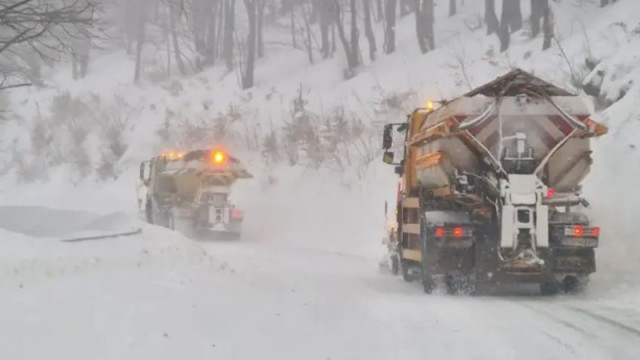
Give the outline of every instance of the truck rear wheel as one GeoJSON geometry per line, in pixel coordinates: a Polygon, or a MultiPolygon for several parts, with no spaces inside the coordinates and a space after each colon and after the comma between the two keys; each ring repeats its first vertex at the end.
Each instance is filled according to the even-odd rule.
{"type": "Polygon", "coordinates": [[[391,258],[391,273],[395,276],[399,274],[400,267],[398,258],[396,255],[392,255],[391,258]]]}
{"type": "Polygon", "coordinates": [[[562,289],[564,293],[578,292],[580,289],[580,285],[582,285],[579,280],[578,277],[574,276],[567,276],[563,279],[562,284],[562,289]]]}
{"type": "Polygon", "coordinates": [[[431,275],[423,271],[422,277],[422,281],[423,289],[426,294],[431,294],[436,287],[436,284],[431,275]]]}
{"type": "Polygon", "coordinates": [[[415,276],[409,272],[410,264],[406,261],[402,261],[400,262],[401,266],[400,265],[401,269],[402,277],[405,282],[412,282],[415,280],[415,276]]]}

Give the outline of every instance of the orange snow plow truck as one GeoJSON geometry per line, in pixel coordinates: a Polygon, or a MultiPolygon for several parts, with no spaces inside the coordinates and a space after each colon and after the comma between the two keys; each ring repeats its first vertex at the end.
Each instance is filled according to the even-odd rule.
{"type": "Polygon", "coordinates": [[[246,179],[252,177],[237,159],[221,149],[205,149],[184,153],[175,151],[166,153],[141,163],[140,170],[141,189],[146,190],[138,195],[139,208],[147,222],[178,230],[188,235],[215,235],[234,238],[240,238],[243,213],[232,204],[229,198],[233,184],[239,179],[246,179]]]}
{"type": "Polygon", "coordinates": [[[542,293],[548,294],[576,289],[596,270],[595,253],[601,230],[592,224],[583,211],[589,204],[581,195],[581,182],[589,172],[591,163],[590,139],[607,133],[606,127],[590,119],[587,107],[579,97],[517,69],[454,100],[416,109],[405,122],[386,125],[383,133],[384,162],[393,165],[402,181],[397,201],[397,248],[392,253],[405,281],[421,280],[425,292],[430,293],[441,279],[449,292],[467,288],[471,291],[501,283],[530,282],[539,284],[542,293]],[[394,133],[404,134],[403,155],[397,162],[392,151],[394,133]]]}

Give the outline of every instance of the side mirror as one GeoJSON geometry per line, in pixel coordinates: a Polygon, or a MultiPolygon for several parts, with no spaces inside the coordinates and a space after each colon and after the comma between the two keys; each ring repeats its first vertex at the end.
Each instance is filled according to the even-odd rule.
{"type": "Polygon", "coordinates": [[[383,149],[386,150],[390,149],[392,145],[392,137],[391,133],[393,125],[392,124],[388,124],[384,126],[383,139],[383,149]]]}
{"type": "Polygon", "coordinates": [[[139,174],[140,180],[146,184],[149,180],[150,176],[150,167],[151,163],[149,161],[145,161],[140,164],[139,174]]]}
{"type": "Polygon", "coordinates": [[[383,162],[387,164],[393,164],[394,157],[394,153],[392,152],[386,151],[383,156],[383,162]]]}

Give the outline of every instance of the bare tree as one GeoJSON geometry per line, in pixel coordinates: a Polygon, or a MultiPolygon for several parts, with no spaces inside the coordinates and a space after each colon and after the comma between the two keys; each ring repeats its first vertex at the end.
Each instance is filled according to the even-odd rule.
{"type": "Polygon", "coordinates": [[[369,56],[371,61],[375,60],[375,55],[377,50],[376,46],[375,35],[373,31],[372,25],[371,14],[371,0],[362,0],[363,2],[364,21],[365,31],[366,36],[368,40],[369,46],[369,56]]]}
{"type": "Polygon", "coordinates": [[[384,49],[386,54],[389,54],[395,52],[395,44],[396,22],[396,0],[385,0],[385,26],[384,49]]]}
{"type": "Polygon", "coordinates": [[[545,50],[551,47],[551,41],[554,37],[552,15],[550,7],[547,2],[546,8],[544,9],[543,20],[543,31],[544,35],[543,50],[545,50]]]}
{"type": "Polygon", "coordinates": [[[71,44],[72,76],[74,80],[77,79],[86,77],[90,58],[91,40],[91,34],[87,31],[83,31],[79,35],[71,39],[71,44]]]}
{"type": "Polygon", "coordinates": [[[227,68],[227,69],[232,70],[233,68],[233,59],[234,55],[233,52],[235,24],[235,0],[224,0],[224,25],[223,48],[223,54],[227,68]]]}
{"type": "Polygon", "coordinates": [[[143,0],[138,6],[134,6],[134,10],[135,14],[134,18],[136,19],[135,33],[136,49],[136,55],[134,75],[134,81],[139,82],[141,77],[141,73],[142,53],[145,41],[146,41],[146,25],[148,13],[147,14],[148,0],[143,0]]]}
{"type": "Polygon", "coordinates": [[[318,21],[320,30],[321,44],[321,49],[322,57],[325,59],[329,57],[331,53],[330,36],[330,28],[332,23],[335,18],[333,11],[334,7],[332,2],[325,0],[313,0],[312,3],[314,10],[318,15],[318,21]]]}
{"type": "Polygon", "coordinates": [[[300,7],[302,11],[304,24],[305,24],[304,33],[305,31],[304,43],[307,53],[310,64],[314,64],[313,47],[312,36],[311,21],[312,13],[310,15],[306,5],[302,4],[300,7]]]}
{"type": "MultiPolygon", "coordinates": [[[[294,9],[294,5],[292,4],[288,7],[290,14],[290,27],[292,38],[292,47],[295,49],[299,47],[297,45],[296,34],[295,16],[294,9]]],[[[284,9],[284,4],[283,7],[284,9]]]]}
{"type": "Polygon", "coordinates": [[[434,18],[434,5],[433,0],[415,0],[416,35],[420,49],[423,54],[435,48],[435,42],[433,30],[434,18]]]}
{"type": "Polygon", "coordinates": [[[191,0],[190,15],[191,22],[190,26],[193,34],[193,41],[197,56],[195,63],[195,67],[199,71],[206,67],[214,64],[217,54],[216,52],[218,39],[217,32],[217,22],[220,15],[222,2],[219,0],[191,0]]]}
{"type": "Polygon", "coordinates": [[[541,28],[541,21],[544,15],[544,8],[548,5],[544,4],[548,1],[546,0],[530,0],[531,12],[531,16],[530,20],[531,24],[531,37],[533,38],[537,36],[540,32],[541,28]]]}
{"type": "MultiPolygon", "coordinates": [[[[495,0],[485,0],[485,14],[484,19],[487,26],[487,36],[498,32],[499,28],[499,22],[496,13],[495,4],[495,0]]],[[[537,1],[533,0],[531,1],[537,1]]]]}
{"type": "Polygon", "coordinates": [[[342,17],[343,11],[342,6],[338,0],[333,0],[335,19],[335,24],[336,22],[339,37],[345,51],[347,59],[349,75],[360,65],[360,58],[358,41],[359,37],[359,31],[357,25],[357,17],[356,0],[350,0],[351,20],[351,32],[349,41],[347,40],[346,31],[345,31],[342,17]]]}
{"type": "Polygon", "coordinates": [[[509,31],[513,32],[517,31],[521,29],[523,24],[521,8],[521,4],[520,0],[503,0],[502,7],[501,25],[506,25],[509,31]]]}
{"type": "Polygon", "coordinates": [[[266,0],[258,0],[257,7],[257,56],[261,58],[264,56],[264,41],[263,37],[264,23],[265,8],[266,4],[266,0]]]}
{"type": "Polygon", "coordinates": [[[383,8],[383,0],[376,0],[376,22],[379,22],[383,21],[384,18],[383,17],[384,13],[383,8]]]}
{"type": "Polygon", "coordinates": [[[64,39],[63,34],[69,34],[75,36],[93,23],[93,10],[96,5],[93,0],[66,2],[39,0],[3,0],[0,6],[0,77],[0,89],[4,89],[29,85],[24,67],[21,63],[26,52],[35,53],[43,59],[51,59],[53,55],[67,50],[71,50],[69,44],[64,39]]]}
{"type": "Polygon", "coordinates": [[[254,73],[256,52],[257,30],[257,0],[243,0],[247,11],[249,28],[246,46],[247,50],[247,55],[245,69],[242,75],[242,85],[243,89],[247,89],[253,87],[254,83],[254,73]]]}
{"type": "Polygon", "coordinates": [[[502,5],[502,11],[498,33],[500,41],[500,51],[505,51],[508,49],[510,41],[510,33],[522,29],[522,15],[521,11],[520,0],[503,0],[502,5]]]}
{"type": "Polygon", "coordinates": [[[169,12],[169,27],[172,40],[175,59],[179,70],[180,74],[184,76],[187,72],[186,67],[182,58],[182,53],[180,47],[180,42],[178,37],[177,24],[180,20],[180,16],[182,5],[182,0],[169,0],[168,4],[169,12]]]}

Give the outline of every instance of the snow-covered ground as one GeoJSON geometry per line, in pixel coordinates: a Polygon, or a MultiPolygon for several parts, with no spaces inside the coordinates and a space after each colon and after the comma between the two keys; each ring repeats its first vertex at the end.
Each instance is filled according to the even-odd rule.
{"type": "MultiPolygon", "coordinates": [[[[378,268],[377,257],[331,247],[341,240],[366,249],[368,238],[310,239],[303,233],[290,233],[285,237],[272,238],[268,235],[236,241],[195,242],[167,230],[144,225],[143,234],[132,237],[76,243],[63,243],[2,231],[2,260],[0,275],[0,319],[3,323],[0,341],[3,359],[174,359],[180,357],[195,359],[423,359],[428,358],[477,359],[634,359],[640,357],[640,314],[637,297],[583,295],[579,296],[538,297],[531,288],[512,289],[499,296],[474,297],[437,294],[425,296],[418,284],[406,284],[378,268]]],[[[60,222],[91,216],[84,213],[49,213],[60,222]]]]}
{"type": "Polygon", "coordinates": [[[467,0],[453,19],[446,16],[446,6],[438,6],[436,28],[438,48],[425,56],[418,53],[411,17],[398,22],[398,52],[361,66],[357,76],[347,81],[342,78],[343,55],[309,66],[304,53],[274,47],[258,64],[255,89],[239,91],[235,77],[219,67],[182,79],[132,85],[133,62],[123,53],[111,53],[94,59],[88,79],[70,83],[68,69],[58,70],[43,89],[19,89],[11,94],[12,115],[1,124],[0,161],[0,349],[1,359],[257,359],[423,359],[427,358],[480,359],[640,359],[640,244],[637,233],[640,193],[637,188],[640,159],[640,110],[634,102],[640,97],[640,1],[622,0],[602,10],[595,1],[569,0],[554,3],[558,40],[549,51],[540,52],[542,38],[529,39],[524,30],[513,35],[510,51],[499,55],[497,39],[471,29],[483,4],[467,0]],[[528,287],[484,297],[425,295],[417,284],[407,284],[380,269],[385,200],[394,201],[396,187],[393,171],[377,161],[366,163],[367,149],[352,148],[357,164],[342,171],[329,167],[263,162],[259,154],[263,135],[291,120],[291,103],[302,88],[310,112],[327,115],[341,108],[378,137],[380,123],[401,120],[404,112],[430,98],[451,97],[468,90],[464,72],[472,86],[479,85],[517,65],[561,86],[571,87],[571,74],[601,87],[599,104],[611,105],[593,116],[610,127],[610,134],[593,142],[594,165],[584,190],[592,205],[591,214],[603,229],[597,272],[585,293],[569,296],[540,297],[528,287]],[[201,125],[230,112],[231,107],[242,116],[231,128],[231,144],[257,178],[239,184],[232,196],[247,215],[243,240],[199,242],[137,221],[136,194],[137,164],[169,146],[200,146],[211,138],[190,145],[182,134],[187,123],[201,125]],[[108,143],[95,118],[115,112],[129,119],[123,134],[127,149],[115,165],[116,180],[96,174],[108,143]],[[66,123],[52,115],[51,103],[65,91],[89,105],[92,116],[83,120],[89,134],[80,144],[69,138],[66,123]],[[76,236],[139,228],[143,233],[127,237],[72,243],[59,241],[76,236]],[[45,124],[45,134],[54,136],[48,148],[38,148],[32,134],[38,124],[45,124]],[[80,171],[71,157],[83,151],[88,155],[89,173],[80,171]],[[166,139],[159,135],[166,122],[179,136],[166,139]],[[36,181],[22,182],[21,165],[36,181]],[[599,64],[590,71],[583,66],[588,57],[599,64]],[[259,142],[242,137],[248,130],[259,142]]]}

